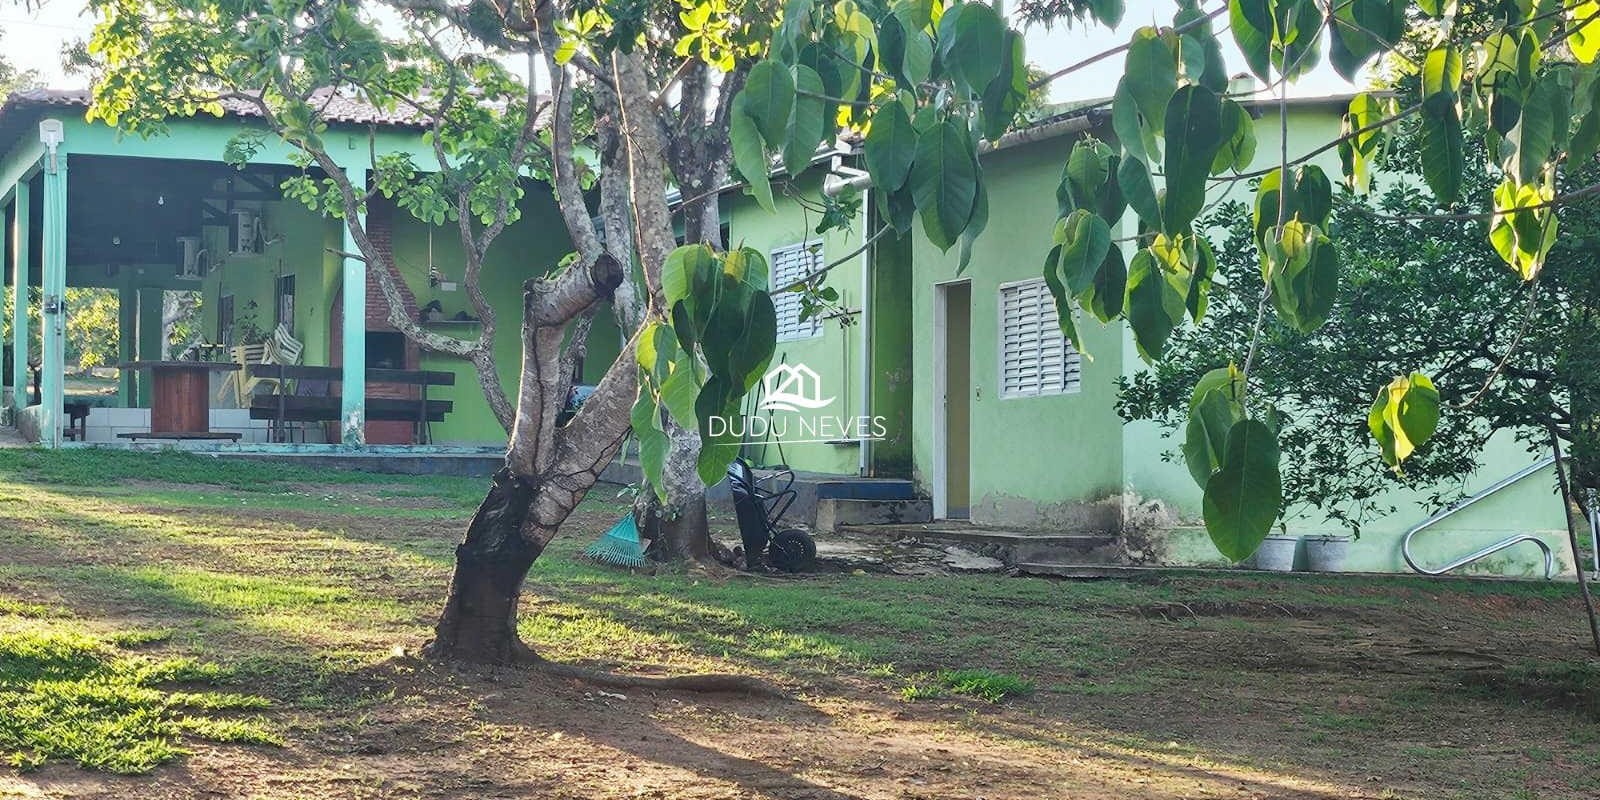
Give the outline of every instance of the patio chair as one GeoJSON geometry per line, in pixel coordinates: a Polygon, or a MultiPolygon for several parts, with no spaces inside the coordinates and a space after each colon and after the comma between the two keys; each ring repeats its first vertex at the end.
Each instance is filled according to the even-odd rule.
{"type": "Polygon", "coordinates": [[[241,407],[246,406],[255,382],[247,376],[249,365],[263,363],[266,351],[265,343],[232,346],[229,351],[231,361],[240,364],[241,369],[228,373],[218,388],[215,399],[220,404],[231,391],[234,397],[234,405],[241,407]]]}
{"type": "Polygon", "coordinates": [[[285,388],[277,378],[251,376],[247,367],[253,364],[274,364],[287,366],[299,364],[305,347],[293,336],[286,324],[280,323],[266,341],[256,344],[233,347],[233,360],[241,365],[219,389],[218,396],[219,401],[231,389],[234,393],[238,405],[247,407],[249,399],[263,386],[267,387],[270,393],[284,392],[285,388]]]}

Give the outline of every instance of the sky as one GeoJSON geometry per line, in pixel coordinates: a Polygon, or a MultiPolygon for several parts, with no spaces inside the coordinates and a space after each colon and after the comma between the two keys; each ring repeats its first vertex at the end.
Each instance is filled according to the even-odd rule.
{"type": "MultiPolygon", "coordinates": [[[[84,78],[64,76],[61,66],[62,45],[79,38],[86,38],[93,28],[90,18],[84,14],[83,0],[44,0],[43,7],[29,13],[18,4],[0,4],[0,29],[4,30],[3,48],[6,55],[19,69],[36,69],[53,88],[84,88],[84,78]]],[[[1136,28],[1154,23],[1170,24],[1176,5],[1172,0],[1128,0],[1124,21],[1114,32],[1098,26],[1056,26],[1052,31],[1037,27],[1026,32],[1028,60],[1050,72],[1094,54],[1125,43],[1136,28]]],[[[1115,55],[1056,82],[1052,87],[1052,100],[1060,102],[1109,97],[1121,72],[1123,60],[1115,55]]],[[[1290,90],[1294,96],[1322,96],[1353,91],[1354,87],[1324,65],[1298,81],[1290,90]]],[[[1227,33],[1221,32],[1230,72],[1244,71],[1243,64],[1227,33]]],[[[1214,1],[1201,3],[1208,8],[1214,7],[1214,1]]]]}

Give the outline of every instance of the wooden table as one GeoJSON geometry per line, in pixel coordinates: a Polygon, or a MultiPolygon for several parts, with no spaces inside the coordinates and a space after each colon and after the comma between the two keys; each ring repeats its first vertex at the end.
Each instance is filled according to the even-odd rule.
{"type": "Polygon", "coordinates": [[[152,376],[151,403],[151,435],[133,434],[123,438],[220,438],[210,432],[209,421],[210,373],[214,371],[231,371],[240,369],[240,364],[232,362],[183,361],[135,361],[119,364],[119,369],[149,370],[152,376]]]}

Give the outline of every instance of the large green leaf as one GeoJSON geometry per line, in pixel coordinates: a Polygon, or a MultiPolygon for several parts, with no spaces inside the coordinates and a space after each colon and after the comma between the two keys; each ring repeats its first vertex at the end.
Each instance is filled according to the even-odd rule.
{"type": "Polygon", "coordinates": [[[827,134],[827,128],[831,121],[826,117],[827,105],[819,96],[826,92],[820,77],[810,66],[798,65],[794,69],[794,85],[808,94],[796,96],[787,129],[787,135],[782,147],[783,160],[786,172],[792,177],[797,176],[806,169],[815,156],[817,148],[827,134]]]}
{"type": "Polygon", "coordinates": [[[1237,562],[1253,554],[1278,518],[1282,505],[1282,489],[1279,468],[1280,454],[1276,438],[1270,429],[1260,421],[1247,419],[1233,424],[1227,435],[1224,455],[1220,469],[1208,478],[1204,492],[1202,510],[1207,530],[1214,544],[1225,557],[1237,562]]]}
{"type": "Polygon", "coordinates": [[[1162,130],[1170,102],[1177,89],[1177,57],[1155,27],[1142,27],[1133,34],[1127,51],[1123,81],[1140,114],[1151,129],[1162,130]]]}
{"type": "Polygon", "coordinates": [[[1278,26],[1276,40],[1280,46],[1272,50],[1274,66],[1291,80],[1314,70],[1319,62],[1323,10],[1317,0],[1275,0],[1273,5],[1278,26]]]}
{"type": "Polygon", "coordinates": [[[1000,139],[1009,129],[1027,100],[1029,79],[1023,38],[1014,31],[1007,31],[1005,35],[1004,56],[1001,69],[995,78],[982,90],[982,123],[985,137],[992,141],[1000,139]]]}
{"type": "Polygon", "coordinates": [[[1125,152],[1133,159],[1146,161],[1160,157],[1160,149],[1156,136],[1157,131],[1148,122],[1141,113],[1137,103],[1129,88],[1129,81],[1126,76],[1118,82],[1113,99],[1112,116],[1113,129],[1125,152]]]}
{"type": "Polygon", "coordinates": [[[1271,56],[1274,25],[1270,0],[1229,0],[1229,28],[1251,72],[1263,81],[1271,80],[1271,56]]]}
{"type": "Polygon", "coordinates": [[[1158,261],[1147,248],[1135,254],[1129,266],[1127,293],[1124,309],[1135,338],[1136,349],[1144,360],[1153,361],[1159,359],[1177,321],[1171,311],[1175,301],[1181,319],[1184,299],[1167,279],[1158,261]]]}
{"type": "Polygon", "coordinates": [[[1128,274],[1121,250],[1113,246],[1109,249],[1094,273],[1091,286],[1078,295],[1079,303],[1102,323],[1108,323],[1122,313],[1125,300],[1128,274]]]}
{"type": "Polygon", "coordinates": [[[1125,10],[1124,0],[1088,0],[1088,5],[1092,16],[1102,25],[1109,29],[1115,28],[1122,21],[1125,10]]]}
{"type": "Polygon", "coordinates": [[[1091,287],[1097,270],[1105,259],[1111,247],[1111,231],[1105,220],[1086,209],[1078,209],[1070,214],[1063,222],[1059,270],[1069,294],[1076,295],[1091,287]]]}
{"type": "Polygon", "coordinates": [[[874,116],[863,144],[863,155],[877,190],[892,192],[904,185],[910,173],[917,150],[917,134],[903,105],[897,102],[886,105],[874,116]]]}
{"type": "Polygon", "coordinates": [[[1216,260],[1215,255],[1208,241],[1202,236],[1195,237],[1196,257],[1189,276],[1189,282],[1185,299],[1185,305],[1192,319],[1197,323],[1203,319],[1209,302],[1209,293],[1213,276],[1216,272],[1216,260]]]}
{"type": "Polygon", "coordinates": [[[1447,44],[1442,44],[1434,47],[1426,54],[1421,77],[1422,92],[1424,98],[1443,93],[1453,96],[1458,92],[1463,72],[1463,65],[1460,53],[1455,47],[1447,44]]]}
{"type": "Polygon", "coordinates": [[[994,9],[981,3],[965,3],[946,9],[939,26],[939,55],[955,82],[978,94],[999,74],[1004,60],[1009,56],[1005,25],[994,9]]]}
{"type": "Polygon", "coordinates": [[[907,30],[901,20],[896,14],[886,14],[878,22],[876,47],[874,53],[878,61],[878,70],[894,78],[899,85],[906,85],[903,68],[906,49],[907,30]]]}
{"type": "Polygon", "coordinates": [[[745,98],[743,94],[735,98],[730,116],[730,143],[735,167],[744,180],[759,205],[770,214],[775,212],[769,176],[770,168],[761,134],[754,120],[745,110],[745,98]]]}
{"type": "Polygon", "coordinates": [[[700,479],[706,486],[714,485],[723,478],[729,465],[738,454],[742,439],[735,431],[740,431],[741,426],[730,424],[713,424],[712,418],[721,417],[730,422],[729,418],[740,414],[739,398],[744,392],[735,390],[723,375],[714,375],[705,383],[696,402],[696,412],[700,422],[701,445],[696,467],[700,479]]]}
{"type": "MultiPolygon", "coordinates": [[[[1579,125],[1572,135],[1568,148],[1568,163],[1587,163],[1600,147],[1600,80],[1592,74],[1588,74],[1588,84],[1577,87],[1578,94],[1574,104],[1574,112],[1580,115],[1579,125]]],[[[1600,37],[1600,27],[1597,27],[1595,33],[1600,37]]],[[[1599,19],[1594,25],[1600,26],[1599,19]]]]}
{"type": "Polygon", "coordinates": [[[1057,190],[1058,212],[1063,215],[1080,208],[1096,211],[1109,220],[1120,216],[1121,195],[1120,188],[1108,193],[1106,185],[1118,162],[1117,157],[1107,145],[1094,138],[1085,138],[1075,143],[1063,171],[1062,180],[1057,190]]]}
{"type": "Polygon", "coordinates": [[[661,411],[654,396],[642,382],[638,396],[629,416],[634,436],[638,442],[641,471],[652,486],[656,487],[658,497],[665,499],[661,481],[661,475],[670,441],[663,430],[660,419],[661,411]]]}
{"type": "Polygon", "coordinates": [[[1368,428],[1380,445],[1384,461],[1398,472],[1403,461],[1430,438],[1436,430],[1440,417],[1440,396],[1430,379],[1421,373],[1413,373],[1409,376],[1396,377],[1390,384],[1379,390],[1368,416],[1368,428]]]}
{"type": "Polygon", "coordinates": [[[965,134],[952,120],[936,124],[918,137],[916,152],[909,178],[911,190],[929,240],[942,250],[948,250],[957,240],[971,218],[976,200],[977,186],[976,164],[965,134]]]}
{"type": "Polygon", "coordinates": [[[1079,353],[1088,356],[1073,317],[1073,309],[1064,284],[1061,279],[1058,264],[1062,246],[1057,244],[1050,252],[1046,259],[1043,272],[1043,277],[1055,303],[1060,331],[1079,353]]]}
{"type": "Polygon", "coordinates": [[[1165,116],[1166,157],[1165,162],[1166,193],[1162,207],[1162,230],[1170,235],[1186,230],[1205,204],[1207,183],[1213,162],[1223,142],[1222,108],[1216,94],[1201,86],[1189,85],[1180,89],[1173,95],[1165,116]]]}
{"type": "Polygon", "coordinates": [[[721,280],[722,268],[715,253],[708,245],[699,243],[677,247],[669,256],[663,266],[662,279],[664,300],[672,311],[673,327],[680,344],[686,349],[692,348],[703,339],[723,288],[721,280]]]}
{"type": "Polygon", "coordinates": [[[986,187],[979,177],[972,215],[959,238],[957,276],[963,274],[969,265],[976,240],[986,227],[988,222],[988,201],[986,187]]]}
{"type": "Polygon", "coordinates": [[[1185,428],[1185,437],[1181,449],[1190,475],[1203,491],[1214,473],[1221,468],[1226,448],[1227,436],[1233,425],[1242,415],[1239,404],[1222,391],[1213,391],[1205,394],[1199,401],[1191,406],[1185,428]]]}
{"type": "Polygon", "coordinates": [[[769,148],[776,149],[781,147],[785,139],[796,94],[795,81],[787,68],[780,62],[773,60],[763,60],[754,65],[749,71],[745,85],[740,94],[744,99],[744,111],[754,123],[769,148]]]}
{"type": "Polygon", "coordinates": [[[1568,6],[1568,18],[1571,22],[1571,32],[1567,41],[1573,55],[1583,64],[1593,64],[1600,55],[1600,3],[1595,0],[1582,0],[1568,6]]]}
{"type": "Polygon", "coordinates": [[[1463,133],[1460,119],[1453,97],[1450,93],[1436,93],[1423,100],[1421,115],[1421,135],[1420,158],[1424,179],[1440,204],[1447,205],[1454,203],[1459,197],[1464,166],[1463,133]]]}
{"type": "Polygon", "coordinates": [[[1121,193],[1145,226],[1155,229],[1161,226],[1160,205],[1148,169],[1141,160],[1134,158],[1122,158],[1118,164],[1117,180],[1121,193]]]}
{"type": "Polygon", "coordinates": [[[1518,183],[1530,183],[1539,178],[1556,145],[1556,125],[1561,125],[1564,131],[1569,122],[1570,87],[1563,87],[1557,81],[1555,71],[1540,77],[1529,94],[1519,121],[1506,135],[1506,142],[1515,147],[1515,157],[1507,167],[1518,183]]]}
{"type": "Polygon", "coordinates": [[[1384,145],[1388,137],[1387,129],[1380,127],[1368,130],[1396,112],[1393,98],[1383,98],[1371,93],[1361,93],[1352,98],[1342,122],[1340,153],[1346,183],[1355,193],[1364,194],[1370,190],[1372,173],[1382,159],[1384,145]]]}
{"type": "Polygon", "coordinates": [[[903,73],[912,86],[928,81],[932,76],[934,64],[935,46],[932,37],[919,31],[908,31],[903,62],[903,73]]]}
{"type": "Polygon", "coordinates": [[[1324,228],[1332,212],[1332,184],[1319,166],[1308,164],[1294,168],[1285,179],[1280,170],[1274,170],[1262,179],[1256,191],[1253,219],[1258,241],[1266,241],[1268,232],[1279,224],[1280,216],[1284,223],[1297,219],[1306,224],[1324,228]]]}
{"type": "Polygon", "coordinates": [[[1320,327],[1327,321],[1336,300],[1340,279],[1337,251],[1327,237],[1317,231],[1311,239],[1308,257],[1296,261],[1285,269],[1274,271],[1271,280],[1271,298],[1278,314],[1286,323],[1299,332],[1308,333],[1320,327]]]}
{"type": "Polygon", "coordinates": [[[1335,5],[1330,37],[1329,60],[1339,74],[1354,83],[1361,68],[1376,54],[1398,42],[1404,23],[1404,2],[1389,3],[1384,0],[1346,0],[1335,5]]]}
{"type": "Polygon", "coordinates": [[[697,375],[698,367],[695,362],[696,356],[692,351],[679,349],[668,375],[664,377],[657,375],[652,377],[659,380],[660,393],[659,401],[678,425],[691,429],[699,426],[695,411],[695,403],[699,393],[701,376],[697,375]]]}
{"type": "Polygon", "coordinates": [[[1225,99],[1222,103],[1221,127],[1222,131],[1222,142],[1211,165],[1211,174],[1216,175],[1230,170],[1243,171],[1248,168],[1256,153],[1257,145],[1254,120],[1241,104],[1225,99]]]}
{"type": "Polygon", "coordinates": [[[1194,23],[1181,38],[1187,77],[1219,94],[1227,92],[1229,77],[1219,41],[1209,20],[1194,0],[1181,0],[1180,7],[1173,20],[1174,30],[1194,23]],[[1197,71],[1192,71],[1189,65],[1199,63],[1203,67],[1197,71]],[[1198,51],[1197,58],[1192,51],[1198,51]]]}
{"type": "Polygon", "coordinates": [[[1559,223],[1550,204],[1554,198],[1553,188],[1536,184],[1518,185],[1508,178],[1492,193],[1495,211],[1490,223],[1489,239],[1496,252],[1526,280],[1532,280],[1540,271],[1549,252],[1556,240],[1559,223]]]}

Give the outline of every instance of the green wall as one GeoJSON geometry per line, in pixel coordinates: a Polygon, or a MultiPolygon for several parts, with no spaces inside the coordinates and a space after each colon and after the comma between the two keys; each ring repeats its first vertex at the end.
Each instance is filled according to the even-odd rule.
{"type": "Polygon", "coordinates": [[[339,279],[337,258],[326,251],[338,245],[338,221],[311,212],[297,201],[287,200],[263,204],[260,216],[264,240],[268,242],[260,254],[229,254],[227,229],[209,226],[204,228],[206,257],[213,268],[198,285],[203,294],[203,331],[208,342],[218,340],[217,316],[220,296],[230,294],[234,297],[234,343],[243,342],[247,325],[254,325],[263,336],[272,332],[276,316],[276,285],[278,277],[295,275],[296,293],[292,334],[306,346],[301,361],[308,365],[329,365],[330,321],[339,279]]]}
{"type": "MultiPolygon", "coordinates": [[[[481,287],[496,313],[494,355],[504,390],[514,400],[521,369],[521,328],[522,286],[528,278],[548,273],[572,248],[548,186],[530,183],[518,221],[508,227],[490,247],[481,272],[481,287]]],[[[457,226],[453,223],[435,227],[419,221],[397,209],[392,242],[396,265],[420,308],[437,299],[447,319],[462,311],[475,316],[463,282],[465,263],[457,226]],[[453,292],[429,285],[430,232],[432,261],[445,281],[458,284],[453,292]]],[[[430,398],[453,400],[455,410],[431,429],[437,444],[504,444],[506,434],[490,411],[471,363],[445,354],[423,352],[421,366],[426,369],[454,372],[455,386],[430,390],[430,398]]],[[[620,340],[607,305],[598,310],[585,361],[585,381],[594,382],[620,351],[620,340]]],[[[469,339],[479,336],[478,324],[445,322],[427,324],[435,333],[469,339]]]]}
{"type": "Polygon", "coordinates": [[[958,247],[942,254],[917,230],[913,248],[916,285],[913,302],[914,346],[913,444],[916,480],[923,491],[932,494],[936,445],[934,352],[936,284],[967,279],[972,287],[971,331],[970,456],[971,514],[975,522],[1038,528],[1104,529],[1116,526],[1122,472],[1121,423],[1114,410],[1115,380],[1122,368],[1121,326],[1082,325],[1088,356],[1082,360],[1081,391],[1066,394],[1004,398],[999,397],[1000,284],[1039,278],[1057,215],[1055,192],[1061,169],[1076,137],[1063,137],[987,154],[982,158],[989,194],[989,224],[975,243],[969,269],[957,276],[958,247]]]}
{"type": "MultiPolygon", "coordinates": [[[[857,220],[850,231],[831,231],[823,237],[813,233],[820,216],[802,208],[798,201],[780,194],[775,197],[776,213],[770,214],[744,195],[728,193],[722,199],[729,224],[729,247],[747,246],[769,255],[775,249],[803,242],[822,240],[824,263],[830,263],[859,248],[863,228],[857,220]]],[[[848,418],[865,414],[860,401],[862,329],[860,324],[841,326],[838,320],[824,321],[821,334],[813,337],[779,342],[771,363],[804,364],[819,374],[823,395],[836,397],[833,404],[805,417],[820,415],[848,418]]],[[[857,474],[860,465],[859,445],[853,440],[846,443],[811,442],[782,444],[758,440],[747,446],[746,455],[759,464],[786,463],[795,470],[837,474],[857,474]]],[[[853,313],[848,319],[859,324],[861,305],[861,258],[853,258],[831,270],[826,284],[840,291],[839,305],[853,313]]],[[[824,168],[817,166],[803,174],[792,190],[806,197],[819,197],[824,168]]],[[[800,414],[772,411],[773,426],[786,426],[790,439],[799,438],[800,414]]],[[[756,390],[746,402],[746,409],[754,409],[756,390]]],[[[903,423],[899,420],[889,419],[890,428],[903,423]]]]}

